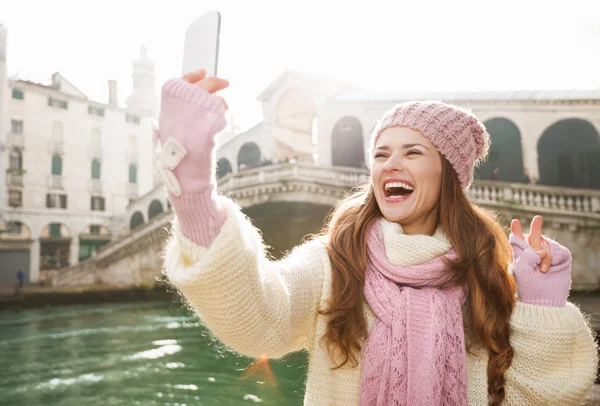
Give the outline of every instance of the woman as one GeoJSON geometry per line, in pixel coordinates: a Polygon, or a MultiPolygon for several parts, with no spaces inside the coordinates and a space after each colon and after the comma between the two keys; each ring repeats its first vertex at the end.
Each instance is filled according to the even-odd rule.
{"type": "Polygon", "coordinates": [[[234,203],[215,192],[214,135],[224,128],[225,101],[215,94],[229,83],[200,71],[164,83],[159,128],[161,168],[176,215],[165,254],[166,274],[213,334],[232,349],[248,356],[278,358],[292,351],[306,349],[310,353],[305,399],[306,405],[389,405],[580,404],[596,375],[597,353],[591,332],[577,307],[567,301],[570,285],[570,252],[541,233],[542,217],[534,218],[529,234],[523,235],[519,221],[512,221],[510,242],[494,218],[468,201],[463,191],[472,180],[474,166],[488,154],[489,137],[481,123],[469,112],[438,102],[403,103],[383,115],[371,137],[371,182],[336,206],[325,230],[278,262],[267,259],[260,235],[234,203]]]}

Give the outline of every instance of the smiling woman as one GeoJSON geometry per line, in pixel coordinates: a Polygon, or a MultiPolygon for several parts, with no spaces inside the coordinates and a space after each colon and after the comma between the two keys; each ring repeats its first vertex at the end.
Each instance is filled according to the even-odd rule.
{"type": "Polygon", "coordinates": [[[580,404],[593,383],[598,359],[590,328],[577,307],[568,302],[571,258],[569,250],[543,235],[541,216],[534,219],[529,234],[523,234],[519,222],[513,222],[510,241],[494,216],[469,201],[464,193],[471,183],[475,166],[487,156],[490,140],[483,124],[469,111],[436,101],[402,103],[385,113],[371,135],[371,181],[337,204],[321,233],[295,248],[279,261],[268,256],[261,234],[232,200],[215,192],[214,136],[225,126],[223,101],[214,93],[230,85],[226,80],[204,77],[202,70],[164,83],[159,138],[164,147],[178,143],[184,158],[171,169],[176,181],[167,188],[176,215],[165,253],[165,272],[172,284],[177,287],[210,331],[229,347],[242,354],[261,359],[277,359],[293,351],[309,350],[305,405],[465,405],[580,404]]]}

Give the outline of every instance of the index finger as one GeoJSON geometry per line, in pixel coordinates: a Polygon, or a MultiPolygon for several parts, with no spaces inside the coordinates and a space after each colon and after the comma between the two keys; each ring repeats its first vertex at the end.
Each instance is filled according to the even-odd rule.
{"type": "Polygon", "coordinates": [[[541,241],[542,232],[543,218],[540,216],[535,216],[531,223],[529,237],[528,236],[529,241],[529,245],[536,250],[540,250],[542,248],[541,241]]]}
{"type": "Polygon", "coordinates": [[[192,84],[200,80],[204,79],[204,78],[206,74],[206,70],[205,69],[201,69],[196,71],[185,74],[182,79],[192,84]]]}

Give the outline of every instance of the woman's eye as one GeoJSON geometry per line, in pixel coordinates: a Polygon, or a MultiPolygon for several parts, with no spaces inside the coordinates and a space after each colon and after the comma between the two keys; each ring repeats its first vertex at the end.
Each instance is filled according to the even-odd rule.
{"type": "Polygon", "coordinates": [[[385,155],[383,154],[377,154],[376,153],[375,158],[385,157],[385,155]]]}
{"type": "Polygon", "coordinates": [[[417,150],[412,150],[408,151],[407,155],[412,155],[414,154],[421,155],[421,152],[417,150]]]}

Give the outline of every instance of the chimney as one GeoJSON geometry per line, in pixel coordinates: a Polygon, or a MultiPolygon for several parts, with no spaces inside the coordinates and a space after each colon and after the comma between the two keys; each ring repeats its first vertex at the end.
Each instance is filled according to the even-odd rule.
{"type": "Polygon", "coordinates": [[[60,73],[58,72],[56,72],[52,74],[52,87],[56,89],[60,90],[61,86],[62,78],[60,73]]]}
{"type": "Polygon", "coordinates": [[[109,99],[108,104],[114,106],[118,106],[117,87],[117,82],[114,80],[108,80],[109,90],[109,99]]]}

